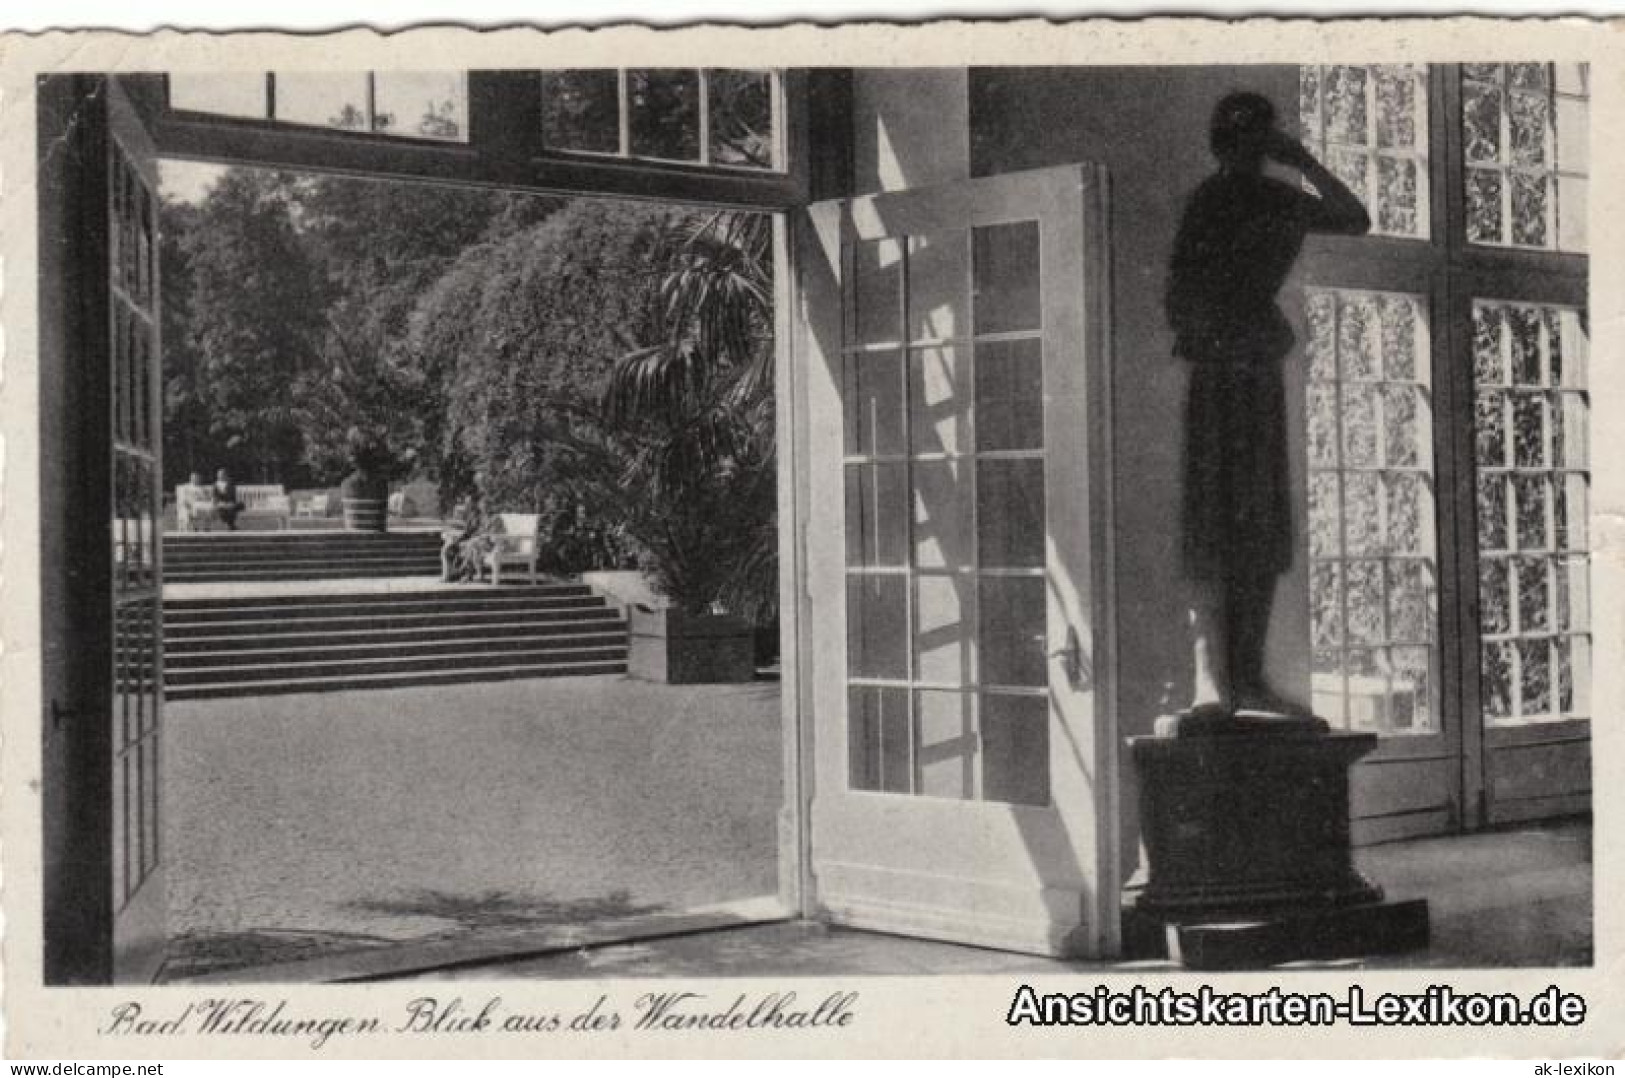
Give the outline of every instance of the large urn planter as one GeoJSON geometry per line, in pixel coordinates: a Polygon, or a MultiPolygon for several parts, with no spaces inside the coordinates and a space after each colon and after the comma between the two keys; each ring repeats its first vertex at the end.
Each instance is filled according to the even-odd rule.
{"type": "Polygon", "coordinates": [[[729,615],[714,614],[694,615],[675,609],[653,609],[639,604],[629,608],[629,674],[639,679],[675,684],[748,682],[755,678],[753,628],[742,619],[729,615]]]}
{"type": "Polygon", "coordinates": [[[346,478],[341,486],[344,526],[346,531],[369,532],[385,532],[387,527],[388,486],[386,481],[376,479],[359,471],[346,478]]]}

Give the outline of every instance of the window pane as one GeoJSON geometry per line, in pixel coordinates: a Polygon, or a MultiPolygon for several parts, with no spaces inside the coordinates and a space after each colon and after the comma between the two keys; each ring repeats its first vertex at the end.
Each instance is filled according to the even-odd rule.
{"type": "Polygon", "coordinates": [[[978,581],[979,628],[982,662],[981,680],[984,685],[1009,686],[1042,686],[1047,684],[1045,650],[1046,602],[1045,581],[1040,577],[983,577],[978,581]]]}
{"type": "Polygon", "coordinates": [[[973,565],[971,507],[968,485],[968,460],[918,461],[912,465],[914,492],[914,565],[921,567],[938,568],[973,565]]]}
{"type": "Polygon", "coordinates": [[[1585,144],[1588,108],[1587,88],[1570,65],[1558,65],[1561,77],[1554,83],[1551,76],[1553,65],[1533,62],[1504,65],[1464,65],[1463,114],[1464,155],[1468,164],[1466,183],[1468,237],[1471,242],[1546,249],[1585,250],[1584,210],[1585,189],[1560,182],[1569,177],[1583,182],[1588,160],[1585,144]],[[1565,220],[1570,196],[1578,203],[1573,220],[1565,220]]]}
{"type": "Polygon", "coordinates": [[[1435,596],[1430,563],[1419,559],[1395,560],[1389,564],[1388,596],[1389,606],[1389,637],[1392,641],[1419,644],[1431,643],[1434,637],[1435,611],[1435,596]]]}
{"type": "Polygon", "coordinates": [[[848,652],[848,674],[852,677],[902,680],[908,676],[907,579],[901,575],[850,575],[847,584],[848,652]]]}
{"type": "Polygon", "coordinates": [[[1502,176],[1498,172],[1481,169],[1469,169],[1467,176],[1467,233],[1470,241],[1490,244],[1499,243],[1502,239],[1502,176]]]}
{"type": "Polygon", "coordinates": [[[978,450],[1038,449],[1043,446],[1042,343],[1036,338],[1020,340],[978,343],[975,347],[975,425],[978,450]]]}
{"type": "Polygon", "coordinates": [[[266,93],[266,78],[264,72],[209,72],[201,73],[173,72],[168,75],[169,105],[172,109],[188,110],[258,119],[268,119],[268,101],[266,93]]]}
{"type": "Polygon", "coordinates": [[[708,72],[709,156],[713,164],[768,169],[774,166],[773,156],[774,138],[772,107],[772,75],[764,71],[713,69],[708,72]]]}
{"type": "Polygon", "coordinates": [[[1482,550],[1504,550],[1509,548],[1507,515],[1509,478],[1502,474],[1480,475],[1478,486],[1478,516],[1479,542],[1482,550]]]}
{"type": "Polygon", "coordinates": [[[852,464],[845,468],[845,513],[847,565],[866,568],[905,565],[908,538],[906,465],[900,463],[852,464]]]}
{"type": "Polygon", "coordinates": [[[1335,66],[1327,69],[1325,91],[1325,121],[1327,139],[1337,143],[1363,145],[1368,142],[1367,127],[1367,97],[1366,93],[1367,69],[1359,66],[1335,66]]]}
{"type": "Polygon", "coordinates": [[[904,403],[903,366],[900,354],[894,351],[849,353],[844,358],[845,451],[850,455],[877,455],[900,454],[904,451],[904,403]]]}
{"type": "Polygon", "coordinates": [[[1579,177],[1560,176],[1558,180],[1559,206],[1559,248],[1566,251],[1583,253],[1588,250],[1587,227],[1588,181],[1579,177]]]}
{"type": "Polygon", "coordinates": [[[683,161],[697,161],[699,156],[699,76],[695,69],[632,69],[627,72],[630,139],[630,151],[634,156],[683,161]]]}
{"type": "Polygon", "coordinates": [[[1463,86],[1463,132],[1466,158],[1469,163],[1497,163],[1501,158],[1501,93],[1497,88],[1468,82],[1463,86]]]}
{"type": "Polygon", "coordinates": [[[853,789],[903,793],[910,793],[909,726],[909,695],[907,689],[866,686],[852,686],[848,693],[850,782],[853,789]]]}
{"type": "Polygon", "coordinates": [[[968,235],[962,231],[950,231],[938,234],[910,236],[908,242],[908,319],[910,340],[941,340],[968,333],[968,308],[969,266],[968,235]]]}
{"type": "Polygon", "coordinates": [[[1549,180],[1545,175],[1516,172],[1512,174],[1511,200],[1512,206],[1513,243],[1521,245],[1543,247],[1548,245],[1549,180]]]}
{"type": "Polygon", "coordinates": [[[1408,149],[1417,145],[1417,81],[1412,69],[1402,66],[1383,65],[1375,68],[1377,105],[1377,145],[1384,148],[1408,149]]]}
{"type": "Polygon", "coordinates": [[[1342,392],[1343,460],[1344,465],[1367,466],[1377,465],[1379,436],[1376,407],[1378,391],[1373,385],[1344,385],[1342,392]]]}
{"type": "Polygon", "coordinates": [[[915,631],[915,680],[944,685],[968,685],[975,681],[974,579],[967,574],[948,576],[923,575],[916,578],[915,631]]]}
{"type": "Polygon", "coordinates": [[[975,695],[968,693],[923,690],[915,693],[918,740],[915,749],[917,775],[916,790],[921,795],[966,800],[974,796],[976,756],[975,695]]]}
{"type": "Polygon", "coordinates": [[[1315,648],[1336,647],[1342,643],[1343,601],[1341,582],[1342,565],[1335,561],[1315,561],[1311,567],[1311,642],[1315,648]]]}
{"type": "Polygon", "coordinates": [[[1384,157],[1378,160],[1378,205],[1377,224],[1379,231],[1387,234],[1410,235],[1419,232],[1417,191],[1417,167],[1415,162],[1384,157]]]}
{"type": "Polygon", "coordinates": [[[898,240],[889,238],[875,241],[859,241],[851,247],[853,282],[850,290],[849,343],[856,345],[897,342],[901,335],[902,246],[898,240]]]}
{"type": "Polygon", "coordinates": [[[1037,459],[982,459],[977,462],[977,531],[979,547],[979,564],[985,567],[1003,568],[1044,565],[1045,523],[1044,461],[1037,459]]]}
{"type": "Polygon", "coordinates": [[[374,73],[374,130],[388,133],[453,141],[464,140],[467,134],[467,94],[465,76],[460,72],[407,72],[382,71],[374,73]]]}
{"type": "Polygon", "coordinates": [[[1515,93],[1510,96],[1509,118],[1511,141],[1511,160],[1513,164],[1523,166],[1542,166],[1548,161],[1549,98],[1543,93],[1515,93]]]}
{"type": "Polygon", "coordinates": [[[975,333],[982,334],[1039,329],[1041,325],[1039,275],[1040,242],[1037,221],[976,228],[974,232],[974,271],[975,333]]]}
{"type": "Polygon", "coordinates": [[[1049,804],[1048,704],[1044,697],[989,693],[982,696],[981,733],[984,753],[983,772],[983,798],[988,801],[1033,805],[1049,804]]]}
{"type": "Polygon", "coordinates": [[[968,424],[972,396],[968,382],[964,351],[949,346],[909,350],[909,396],[911,453],[958,453],[964,451],[969,437],[968,424]]]}
{"type": "Polygon", "coordinates": [[[333,127],[346,130],[365,131],[369,128],[368,103],[368,81],[366,73],[323,73],[277,72],[275,80],[275,119],[285,122],[333,127]]]}
{"type": "Polygon", "coordinates": [[[544,73],[542,77],[542,102],[544,141],[549,148],[615,154],[620,150],[619,115],[619,76],[615,70],[566,70],[544,73]]]}
{"type": "Polygon", "coordinates": [[[1383,403],[1386,462],[1391,466],[1415,466],[1422,460],[1422,439],[1424,434],[1420,426],[1420,412],[1423,406],[1419,389],[1409,385],[1383,386],[1382,399],[1383,403]]]}

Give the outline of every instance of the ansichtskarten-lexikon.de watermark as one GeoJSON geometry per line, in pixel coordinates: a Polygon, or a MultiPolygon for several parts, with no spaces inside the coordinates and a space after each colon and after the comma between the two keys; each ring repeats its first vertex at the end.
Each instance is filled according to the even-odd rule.
{"type": "Polygon", "coordinates": [[[1513,993],[1463,993],[1441,984],[1416,993],[1372,992],[1353,985],[1342,998],[1326,993],[1299,993],[1275,987],[1257,993],[1220,992],[1205,984],[1193,990],[1136,986],[1121,991],[1101,984],[1086,992],[1042,993],[1024,984],[1015,993],[1005,1021],[1012,1026],[1294,1026],[1346,1024],[1356,1026],[1578,1026],[1585,1021],[1587,1006],[1583,997],[1551,986],[1525,999],[1513,993]]]}

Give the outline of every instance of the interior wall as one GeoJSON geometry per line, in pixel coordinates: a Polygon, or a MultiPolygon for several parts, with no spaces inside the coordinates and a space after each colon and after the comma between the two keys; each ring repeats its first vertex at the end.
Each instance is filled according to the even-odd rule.
{"type": "MultiPolygon", "coordinates": [[[[1119,722],[1125,737],[1149,732],[1156,717],[1189,704],[1191,668],[1186,597],[1180,581],[1179,513],[1186,365],[1172,356],[1172,337],[1162,309],[1165,274],[1186,198],[1215,167],[1206,140],[1212,106],[1228,91],[1250,88],[1271,97],[1283,117],[1294,116],[1297,72],[1294,66],[1112,67],[975,69],[968,80],[972,175],[983,176],[1082,161],[1104,164],[1109,172],[1113,287],[1114,430],[1119,722]]],[[[1279,584],[1267,664],[1272,680],[1285,692],[1307,701],[1309,685],[1307,558],[1303,554],[1279,584]]],[[[1294,474],[1294,522],[1301,546],[1307,506],[1302,474],[1305,457],[1300,365],[1289,362],[1287,401],[1294,474]]],[[[1132,767],[1123,767],[1125,860],[1130,868],[1137,852],[1132,767]]],[[[1281,305],[1296,320],[1299,306],[1288,286],[1281,305]]]]}
{"type": "Polygon", "coordinates": [[[853,81],[853,195],[925,187],[970,177],[968,72],[963,68],[904,68],[896,69],[863,69],[853,81]]]}

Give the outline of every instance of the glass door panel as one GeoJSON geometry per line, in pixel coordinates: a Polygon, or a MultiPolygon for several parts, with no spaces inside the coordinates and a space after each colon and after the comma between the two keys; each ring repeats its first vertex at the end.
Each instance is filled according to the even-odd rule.
{"type": "Polygon", "coordinates": [[[891,930],[1036,951],[1106,953],[1116,929],[1114,753],[1102,688],[1087,674],[1104,600],[1093,561],[1103,486],[1088,441],[1102,368],[1103,279],[1085,270],[1103,257],[1100,180],[1091,169],[1066,168],[814,206],[810,220],[840,288],[812,311],[811,344],[825,366],[809,372],[814,503],[843,507],[842,529],[809,532],[812,596],[845,596],[838,617],[813,618],[814,649],[831,660],[815,668],[815,793],[812,810],[812,859],[818,899],[833,919],[891,930]]]}

